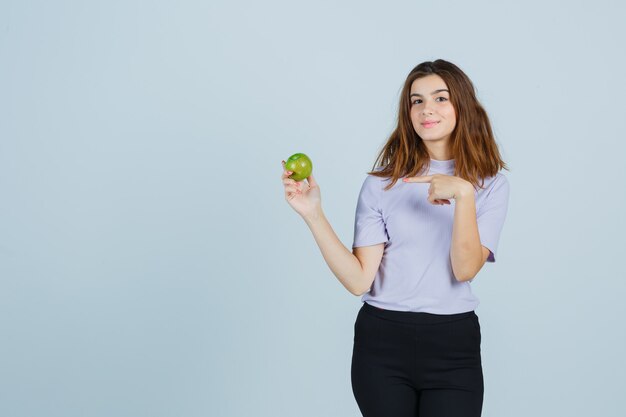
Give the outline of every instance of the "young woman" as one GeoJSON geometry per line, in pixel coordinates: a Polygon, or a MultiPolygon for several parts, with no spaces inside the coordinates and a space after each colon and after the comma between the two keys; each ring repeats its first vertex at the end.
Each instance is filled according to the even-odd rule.
{"type": "Polygon", "coordinates": [[[287,202],[307,223],[329,267],[348,291],[362,298],[363,304],[356,318],[351,373],[353,393],[363,415],[367,417],[476,417],[481,415],[484,389],[480,346],[481,340],[480,324],[475,310],[480,301],[472,294],[470,284],[486,262],[495,262],[497,247],[509,201],[509,184],[501,169],[508,169],[501,158],[486,112],[477,100],[472,82],[457,66],[442,59],[419,64],[409,73],[401,93],[397,125],[364,181],[357,202],[352,253],[340,242],[323,213],[319,186],[312,175],[304,183],[287,178],[292,174],[283,168],[282,178],[287,202]]]}

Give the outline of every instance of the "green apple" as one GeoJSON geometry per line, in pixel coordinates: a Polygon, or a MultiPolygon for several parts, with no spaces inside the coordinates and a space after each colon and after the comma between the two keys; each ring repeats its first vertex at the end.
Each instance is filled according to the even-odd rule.
{"type": "Polygon", "coordinates": [[[312,171],[312,163],[309,157],[302,153],[295,153],[288,158],[285,164],[285,170],[294,172],[288,177],[296,181],[301,181],[307,178],[311,175],[312,171]]]}

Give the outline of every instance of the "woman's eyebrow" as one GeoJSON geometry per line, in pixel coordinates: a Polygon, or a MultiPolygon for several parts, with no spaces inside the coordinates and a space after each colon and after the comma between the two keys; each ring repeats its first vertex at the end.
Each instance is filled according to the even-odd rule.
{"type": "MultiPolygon", "coordinates": [[[[445,91],[449,93],[449,90],[445,89],[439,89],[432,92],[431,95],[433,95],[440,92],[445,91]]],[[[421,97],[423,95],[416,93],[414,93],[409,96],[411,97],[415,96],[419,96],[421,97]]]]}

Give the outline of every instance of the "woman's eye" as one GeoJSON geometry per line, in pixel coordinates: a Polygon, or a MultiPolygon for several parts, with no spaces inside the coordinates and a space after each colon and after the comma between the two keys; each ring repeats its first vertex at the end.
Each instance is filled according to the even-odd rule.
{"type": "MultiPolygon", "coordinates": [[[[436,100],[441,99],[443,100],[441,101],[445,101],[449,100],[445,97],[437,97],[436,100]]],[[[419,104],[416,102],[421,102],[421,100],[420,99],[416,99],[411,103],[415,104],[419,104]]]]}

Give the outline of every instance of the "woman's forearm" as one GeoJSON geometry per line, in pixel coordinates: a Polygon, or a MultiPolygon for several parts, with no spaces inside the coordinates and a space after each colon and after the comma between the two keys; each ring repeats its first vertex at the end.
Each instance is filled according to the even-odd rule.
{"type": "Polygon", "coordinates": [[[473,190],[470,190],[457,197],[455,204],[452,239],[450,255],[453,272],[458,281],[466,281],[473,278],[478,271],[482,255],[482,250],[477,223],[475,201],[473,190]]]}
{"type": "Polygon", "coordinates": [[[320,209],[319,213],[309,216],[303,217],[314,237],[326,262],[333,273],[347,290],[354,295],[360,295],[359,291],[362,286],[364,272],[360,263],[354,254],[347,249],[339,239],[323,213],[320,209]]]}

